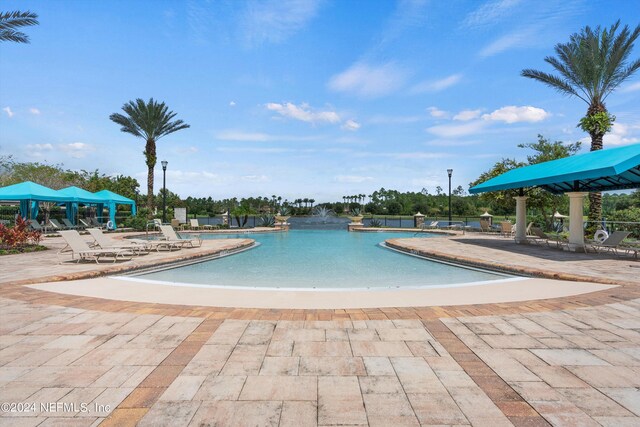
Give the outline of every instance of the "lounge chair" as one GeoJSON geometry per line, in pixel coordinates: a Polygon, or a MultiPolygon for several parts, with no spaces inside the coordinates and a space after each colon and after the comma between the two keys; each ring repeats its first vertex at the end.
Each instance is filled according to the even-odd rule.
{"type": "Polygon", "coordinates": [[[77,257],[77,263],[81,260],[94,260],[97,264],[102,257],[114,258],[113,259],[114,264],[118,259],[127,261],[131,260],[134,254],[130,249],[119,249],[115,248],[111,249],[92,249],[76,230],[64,230],[58,232],[66,242],[67,246],[58,252],[58,256],[68,251],[69,247],[71,254],[73,260],[77,257]]]}
{"type": "MultiPolygon", "coordinates": [[[[632,233],[628,231],[615,231],[608,236],[605,240],[601,242],[593,241],[588,242],[585,247],[585,251],[587,246],[591,247],[595,252],[599,252],[603,251],[607,252],[611,251],[618,255],[618,250],[626,250],[622,244],[623,240],[629,236],[632,233]]],[[[637,251],[636,254],[637,257],[637,251]]]]}
{"type": "Polygon", "coordinates": [[[68,229],[66,228],[68,227],[64,226],[57,221],[56,219],[52,218],[50,218],[49,221],[52,226],[53,229],[57,231],[64,230],[68,229]]]}
{"type": "Polygon", "coordinates": [[[43,227],[39,224],[37,220],[33,219],[34,220],[29,220],[29,226],[30,226],[32,230],[37,231],[44,233],[48,232],[47,231],[47,226],[43,227]]]}
{"type": "Polygon", "coordinates": [[[439,221],[432,221],[432,222],[428,224],[424,223],[419,227],[422,229],[434,229],[438,228],[438,225],[439,221]]]}
{"type": "Polygon", "coordinates": [[[161,225],[160,230],[166,242],[179,243],[184,247],[185,245],[189,245],[189,247],[199,247],[202,243],[202,238],[198,237],[194,239],[184,239],[180,238],[171,225],[161,225]]]}
{"type": "Polygon", "coordinates": [[[552,241],[558,249],[563,245],[569,244],[568,242],[560,238],[554,238],[544,233],[542,229],[537,227],[531,227],[532,237],[528,239],[529,242],[536,243],[545,244],[550,247],[552,241]]]}
{"type": "Polygon", "coordinates": [[[127,241],[120,241],[113,239],[109,236],[104,234],[101,229],[93,228],[86,229],[94,240],[96,245],[102,249],[130,249],[137,255],[148,254],[151,247],[150,245],[146,243],[127,241]]]}
{"type": "Polygon", "coordinates": [[[480,220],[480,228],[481,232],[489,232],[493,231],[489,222],[490,221],[484,220],[480,220]]]}
{"type": "Polygon", "coordinates": [[[515,226],[509,221],[504,221],[500,223],[500,232],[502,236],[507,237],[511,237],[514,233],[515,229],[514,228],[515,226]]]}
{"type": "Polygon", "coordinates": [[[89,223],[88,220],[78,219],[78,221],[81,227],[86,228],[84,229],[92,227],[89,223]]]}
{"type": "Polygon", "coordinates": [[[63,218],[62,221],[64,225],[68,229],[76,229],[80,228],[80,227],[73,224],[67,218],[63,218]]]}
{"type": "Polygon", "coordinates": [[[534,223],[532,222],[531,222],[527,225],[526,232],[526,236],[531,236],[532,234],[532,233],[531,229],[534,223]]]}
{"type": "Polygon", "coordinates": [[[190,219],[190,227],[193,231],[194,230],[200,229],[201,226],[200,225],[198,221],[199,220],[195,218],[191,218],[193,219],[190,219]]]}
{"type": "Polygon", "coordinates": [[[102,229],[106,229],[106,224],[104,224],[100,223],[96,217],[90,217],[88,219],[91,226],[96,227],[102,229]]]}

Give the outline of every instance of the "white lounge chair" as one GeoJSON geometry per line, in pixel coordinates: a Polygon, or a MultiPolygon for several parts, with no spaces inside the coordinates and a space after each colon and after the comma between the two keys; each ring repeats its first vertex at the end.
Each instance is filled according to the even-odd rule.
{"type": "Polygon", "coordinates": [[[615,231],[608,236],[605,240],[600,243],[595,241],[588,242],[585,246],[585,252],[587,245],[592,248],[596,252],[600,252],[602,251],[607,252],[611,251],[618,255],[618,250],[625,250],[625,248],[621,247],[623,240],[629,236],[632,233],[628,231],[615,231]]]}
{"type": "Polygon", "coordinates": [[[70,251],[72,259],[78,258],[76,262],[83,260],[94,260],[97,264],[102,257],[107,257],[112,258],[114,263],[119,259],[128,261],[131,260],[134,254],[130,249],[119,249],[115,248],[111,249],[92,249],[76,230],[64,230],[58,232],[66,242],[67,246],[57,253],[59,257],[62,254],[70,251]]]}
{"type": "Polygon", "coordinates": [[[190,221],[190,227],[193,231],[194,230],[200,229],[201,226],[200,225],[198,221],[199,220],[195,218],[191,218],[190,221]]]}
{"type": "Polygon", "coordinates": [[[189,245],[189,247],[199,247],[202,243],[202,238],[198,237],[194,239],[184,239],[180,238],[171,225],[161,225],[160,230],[166,242],[179,243],[184,247],[185,245],[189,245]]]}
{"type": "Polygon", "coordinates": [[[94,228],[86,229],[94,240],[96,245],[102,249],[129,249],[137,255],[148,254],[151,247],[152,246],[146,243],[127,241],[120,241],[113,239],[109,236],[104,234],[100,229],[94,228]]]}

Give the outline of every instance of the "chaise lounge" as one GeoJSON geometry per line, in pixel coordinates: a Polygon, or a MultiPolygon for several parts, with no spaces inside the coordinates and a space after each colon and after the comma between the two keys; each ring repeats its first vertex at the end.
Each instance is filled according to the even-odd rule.
{"type": "Polygon", "coordinates": [[[77,258],[76,262],[83,260],[92,260],[98,263],[102,257],[107,257],[112,258],[114,263],[119,259],[126,261],[131,260],[134,254],[130,249],[121,249],[117,248],[105,249],[94,249],[90,248],[86,241],[82,239],[79,233],[75,230],[65,230],[57,232],[63,237],[67,245],[57,253],[58,257],[64,253],[71,252],[71,256],[72,260],[77,258]]]}

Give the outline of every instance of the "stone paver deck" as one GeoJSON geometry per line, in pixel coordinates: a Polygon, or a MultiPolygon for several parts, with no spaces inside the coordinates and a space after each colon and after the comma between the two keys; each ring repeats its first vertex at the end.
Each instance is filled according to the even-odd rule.
{"type": "MultiPolygon", "coordinates": [[[[622,286],[590,295],[542,301],[464,306],[337,310],[261,310],[151,304],[111,301],[41,291],[16,284],[16,275],[25,265],[19,257],[0,259],[4,279],[0,279],[0,402],[7,402],[0,414],[0,425],[43,426],[210,425],[321,426],[338,425],[401,426],[405,425],[640,426],[640,297],[636,278],[623,275],[636,270],[637,261],[596,256],[593,270],[585,270],[575,263],[591,265],[578,254],[565,254],[549,249],[542,255],[510,253],[509,243],[481,241],[485,237],[438,238],[420,250],[452,255],[464,244],[464,256],[506,261],[509,265],[540,266],[553,270],[556,262],[568,267],[561,272],[606,279],[607,266],[616,271],[621,267],[628,273],[610,276],[622,286]]],[[[65,265],[64,275],[89,266],[65,265]]]]}

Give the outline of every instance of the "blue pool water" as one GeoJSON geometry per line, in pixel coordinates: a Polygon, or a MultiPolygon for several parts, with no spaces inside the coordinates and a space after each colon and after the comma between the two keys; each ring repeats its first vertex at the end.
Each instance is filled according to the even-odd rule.
{"type": "Polygon", "coordinates": [[[219,286],[289,288],[377,288],[420,287],[459,284],[505,279],[505,275],[459,267],[423,259],[392,251],[378,245],[387,239],[402,237],[413,237],[412,233],[379,232],[375,233],[347,232],[343,230],[293,230],[283,233],[243,234],[222,235],[218,234],[203,234],[202,239],[241,238],[252,238],[261,244],[250,250],[227,257],[181,267],[137,275],[141,279],[168,282],[219,286]]]}

